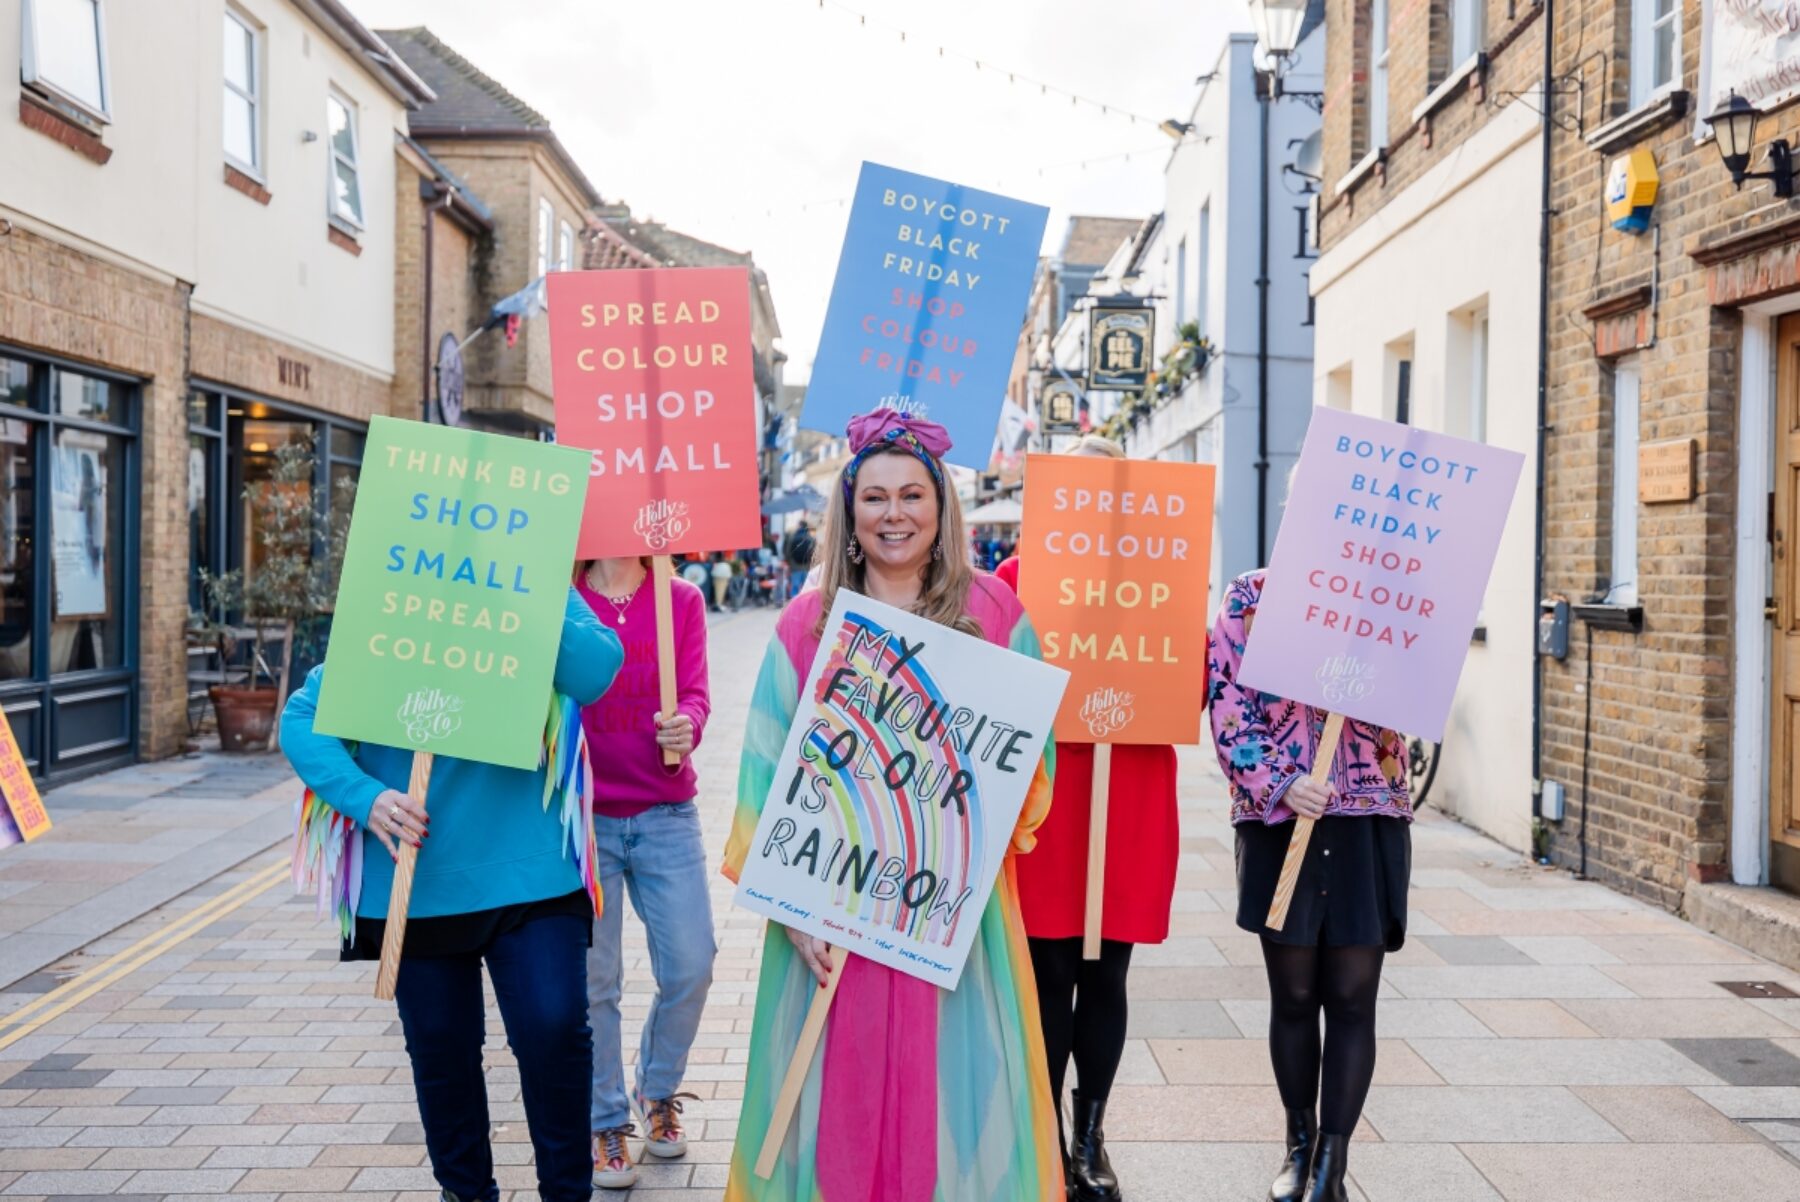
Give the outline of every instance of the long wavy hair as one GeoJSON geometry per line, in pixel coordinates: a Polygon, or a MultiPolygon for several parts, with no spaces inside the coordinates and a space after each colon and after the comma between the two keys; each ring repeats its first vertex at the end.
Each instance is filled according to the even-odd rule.
{"type": "MultiPolygon", "coordinates": [[[[927,559],[921,574],[921,593],[909,611],[939,624],[979,637],[982,631],[968,612],[968,601],[974,578],[960,501],[954,489],[948,487],[947,469],[939,462],[937,479],[946,481],[935,489],[939,504],[936,546],[943,548],[940,556],[927,559]]],[[[820,616],[816,633],[821,634],[840,587],[867,594],[867,562],[853,562],[848,554],[855,531],[854,511],[841,474],[832,492],[821,536],[815,549],[815,561],[820,565],[820,616]]],[[[887,453],[916,458],[910,450],[894,444],[874,449],[862,462],[887,453]]]]}

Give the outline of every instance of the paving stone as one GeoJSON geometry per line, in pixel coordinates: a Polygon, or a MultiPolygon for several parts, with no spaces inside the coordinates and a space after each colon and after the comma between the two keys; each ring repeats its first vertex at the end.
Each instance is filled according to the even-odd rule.
{"type": "Polygon", "coordinates": [[[1356,1144],[1349,1159],[1351,1178],[1371,1202],[1416,1202],[1428,1198],[1433,1202],[1500,1202],[1501,1197],[1459,1149],[1451,1145],[1377,1142],[1356,1144]]]}
{"type": "Polygon", "coordinates": [[[1709,999],[1639,999],[1619,1000],[1571,999],[1562,1003],[1564,1009],[1602,1036],[1639,1038],[1778,1037],[1792,1033],[1785,1024],[1742,999],[1721,996],[1709,999]]]}
{"type": "Polygon", "coordinates": [[[1684,1202],[1738,1202],[1742,1199],[1800,1197],[1800,1169],[1769,1146],[1640,1144],[1625,1148],[1576,1147],[1552,1144],[1533,1148],[1471,1145],[1462,1151],[1509,1202],[1564,1202],[1576,1198],[1589,1202],[1627,1202],[1648,1198],[1680,1199],[1684,1202]]]}
{"type": "Polygon", "coordinates": [[[1239,1030],[1216,1000],[1140,1000],[1134,995],[1128,1010],[1127,1033],[1129,1038],[1208,1038],[1237,1036],[1239,1030]]]}
{"type": "Polygon", "coordinates": [[[1424,936],[1419,940],[1447,965],[1523,965],[1537,963],[1533,958],[1505,939],[1491,936],[1424,936]]]}
{"type": "Polygon", "coordinates": [[[1560,1087],[1447,1086],[1423,1087],[1373,1086],[1364,1110],[1364,1121],[1390,1143],[1431,1143],[1463,1145],[1486,1142],[1537,1144],[1553,1141],[1593,1143],[1624,1141],[1624,1137],[1572,1092],[1560,1087]]]}
{"type": "Polygon", "coordinates": [[[1775,1087],[1800,1084],[1800,1059],[1768,1039],[1703,1039],[1667,1039],[1667,1044],[1728,1085],[1758,1087],[1770,1086],[1775,1087]]]}
{"type": "Polygon", "coordinates": [[[1574,1093],[1616,1129],[1633,1141],[1649,1143],[1714,1143],[1755,1142],[1755,1137],[1743,1126],[1727,1118],[1689,1089],[1673,1087],[1617,1086],[1586,1086],[1573,1088],[1574,1093]]]}
{"type": "Polygon", "coordinates": [[[1570,1013],[1565,1004],[1547,1000],[1523,999],[1470,999],[1460,1004],[1494,1035],[1503,1038],[1593,1038],[1597,1033],[1570,1013]]]}
{"type": "Polygon", "coordinates": [[[1410,1040],[1413,1049],[1447,1082],[1454,1085],[1707,1085],[1720,1083],[1720,1079],[1660,1040],[1589,1039],[1429,1040],[1410,1040]]]}

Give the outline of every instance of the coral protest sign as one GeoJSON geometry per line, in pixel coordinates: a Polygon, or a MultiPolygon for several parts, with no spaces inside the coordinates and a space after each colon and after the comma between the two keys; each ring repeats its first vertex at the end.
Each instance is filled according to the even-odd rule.
{"type": "Polygon", "coordinates": [[[509,437],[377,416],[370,423],[335,608],[314,730],[344,738],[530,770],[538,766],[551,697],[590,457],[582,451],[509,437]]]}
{"type": "Polygon", "coordinates": [[[735,894],[736,904],[947,990],[956,987],[1044,749],[1068,674],[1055,667],[843,589],[837,592],[735,894]]]}
{"type": "Polygon", "coordinates": [[[1205,700],[1208,596],[1215,473],[1213,465],[1038,454],[1027,457],[1019,566],[1020,596],[1038,632],[1046,662],[1070,671],[1071,681],[1056,719],[1056,736],[1067,742],[1184,744],[1198,741],[1205,700]]]}
{"type": "Polygon", "coordinates": [[[51,829],[52,823],[28,769],[23,755],[4,713],[0,711],[0,804],[0,846],[35,839],[51,829]]]}
{"type": "Polygon", "coordinates": [[[1440,740],[1525,458],[1517,452],[1327,408],[1314,409],[1239,674],[1244,685],[1390,729],[1440,740]]]}
{"type": "Polygon", "coordinates": [[[865,161],[862,167],[801,419],[803,427],[842,436],[851,417],[883,407],[926,418],[946,426],[954,445],[945,459],[980,471],[988,466],[1048,215],[1045,207],[865,161]]]}
{"type": "Polygon", "coordinates": [[[558,443],[593,451],[585,514],[577,550],[581,559],[748,549],[761,544],[760,498],[749,274],[743,267],[553,272],[548,278],[548,314],[558,443]]]}

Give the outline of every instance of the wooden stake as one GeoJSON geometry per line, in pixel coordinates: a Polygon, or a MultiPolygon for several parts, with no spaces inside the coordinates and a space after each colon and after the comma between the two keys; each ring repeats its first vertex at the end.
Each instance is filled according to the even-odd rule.
{"type": "MultiPolygon", "coordinates": [[[[1283,930],[1315,823],[1313,819],[1297,816],[1266,923],[1269,930],[1283,930]]],[[[1342,732],[1344,716],[1336,712],[1328,714],[1310,776],[1313,782],[1322,784],[1328,780],[1342,732]]]]}
{"type": "MultiPolygon", "coordinates": [[[[666,720],[675,715],[678,703],[671,582],[673,569],[670,555],[652,556],[654,598],[660,693],[660,711],[666,720]]],[[[682,757],[666,749],[663,753],[663,764],[672,767],[680,764],[682,757]]]]}
{"type": "Polygon", "coordinates": [[[1111,744],[1101,743],[1094,746],[1083,949],[1083,959],[1100,960],[1101,949],[1110,784],[1111,744]]]}
{"type": "MultiPolygon", "coordinates": [[[[826,1019],[850,953],[843,949],[832,947],[826,953],[830,966],[827,984],[816,989],[775,1104],[755,1168],[756,1177],[766,1180],[771,1176],[783,1145],[820,1040],[826,1019]]],[[[768,937],[786,937],[785,931],[779,933],[771,926],[768,937]]]]}
{"type": "MultiPolygon", "coordinates": [[[[408,911],[419,849],[402,838],[391,890],[375,993],[379,1000],[394,1000],[403,946],[408,911]]],[[[410,798],[424,810],[434,757],[431,752],[414,752],[408,791],[410,798]]]]}

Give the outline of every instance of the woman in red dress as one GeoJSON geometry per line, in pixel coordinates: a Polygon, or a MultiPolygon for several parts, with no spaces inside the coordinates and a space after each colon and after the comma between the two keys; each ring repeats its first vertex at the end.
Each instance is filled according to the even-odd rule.
{"type": "MultiPolygon", "coordinates": [[[[1109,825],[1103,903],[1101,959],[1087,962],[1082,958],[1094,751],[1092,744],[1058,742],[1053,801],[1032,855],[1017,859],[1018,890],[1038,989],[1041,1020],[1060,1129],[1064,1076],[1072,1056],[1078,1082],[1071,1095],[1073,1139],[1063,1143],[1071,1197],[1079,1202],[1116,1202],[1122,1195],[1105,1150],[1102,1127],[1105,1105],[1123,1053],[1127,1016],[1126,978],[1133,944],[1160,943],[1167,937],[1179,849],[1176,754],[1170,745],[1114,745],[1111,763],[1109,825]]],[[[1072,453],[1124,458],[1123,450],[1109,439],[1089,435],[1072,453]]],[[[1016,590],[1020,561],[1015,556],[999,565],[995,576],[1016,590]]]]}

